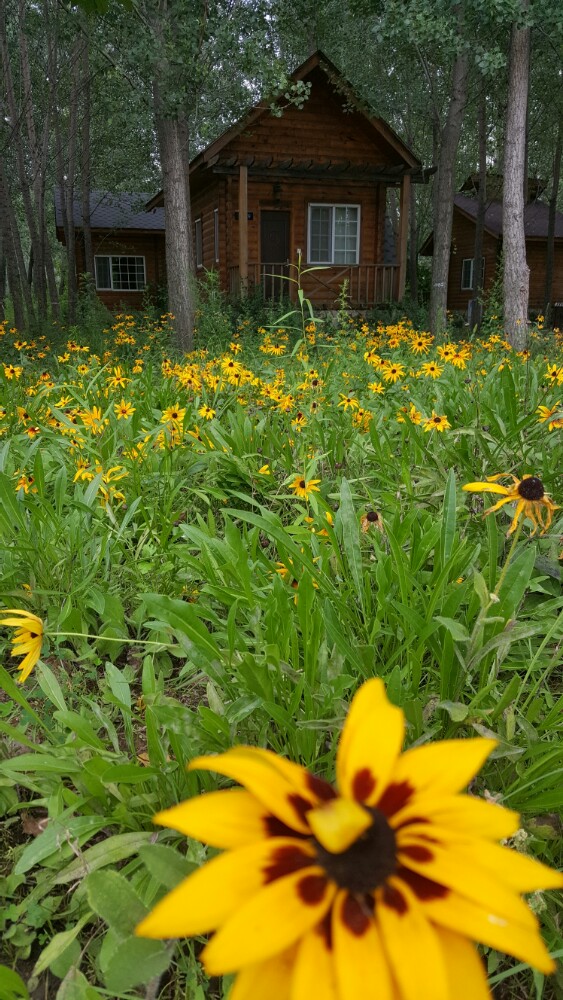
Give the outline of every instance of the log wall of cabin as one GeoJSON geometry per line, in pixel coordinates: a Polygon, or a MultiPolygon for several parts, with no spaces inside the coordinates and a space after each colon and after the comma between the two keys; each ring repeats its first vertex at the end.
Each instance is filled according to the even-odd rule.
{"type": "MultiPolygon", "coordinates": [[[[155,232],[139,233],[134,231],[104,232],[93,230],[92,235],[94,257],[98,255],[142,256],[145,260],[145,274],[147,291],[106,290],[96,289],[96,293],[100,300],[111,311],[141,309],[148,293],[166,285],[165,239],[163,232],[155,232]]],[[[85,273],[84,247],[81,232],[77,230],[76,249],[76,261],[78,278],[85,273]]]]}
{"type": "MultiPolygon", "coordinates": [[[[473,296],[473,291],[461,289],[463,260],[475,258],[475,223],[458,211],[454,210],[452,230],[452,239],[448,280],[447,308],[454,311],[466,311],[470,300],[473,296]]],[[[485,261],[484,282],[484,291],[486,295],[495,279],[498,264],[499,248],[499,240],[486,231],[483,240],[483,256],[485,261]]]]}
{"type": "MultiPolygon", "coordinates": [[[[544,307],[545,283],[547,251],[547,241],[542,239],[532,240],[526,240],[526,255],[528,266],[530,270],[529,297],[529,309],[533,311],[542,311],[544,307]]],[[[551,304],[563,302],[563,239],[555,242],[554,255],[553,280],[551,304]]]]}

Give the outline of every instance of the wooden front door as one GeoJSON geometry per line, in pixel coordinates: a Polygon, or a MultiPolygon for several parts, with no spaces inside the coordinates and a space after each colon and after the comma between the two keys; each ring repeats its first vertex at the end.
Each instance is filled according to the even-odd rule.
{"type": "Polygon", "coordinates": [[[289,294],[288,282],[283,279],[289,275],[290,237],[290,211],[272,210],[262,210],[261,215],[260,237],[261,243],[260,269],[262,285],[265,298],[272,299],[279,299],[289,294]]]}

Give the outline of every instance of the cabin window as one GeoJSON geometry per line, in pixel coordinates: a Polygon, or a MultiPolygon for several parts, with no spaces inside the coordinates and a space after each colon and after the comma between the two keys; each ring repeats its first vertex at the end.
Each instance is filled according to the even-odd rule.
{"type": "MultiPolygon", "coordinates": [[[[473,290],[474,264],[474,258],[467,258],[462,260],[461,286],[461,290],[473,290]]],[[[483,285],[485,269],[485,261],[482,257],[482,262],[481,285],[483,285]]]]}
{"type": "Polygon", "coordinates": [[[357,264],[359,260],[360,206],[343,204],[328,205],[324,204],[310,204],[308,219],[308,262],[320,264],[357,264]]]}
{"type": "Polygon", "coordinates": [[[145,258],[141,256],[95,256],[95,265],[96,287],[99,290],[128,291],[143,291],[146,285],[145,258]]]}
{"type": "Polygon", "coordinates": [[[214,208],[214,258],[215,262],[219,262],[219,212],[218,208],[214,208]]]}
{"type": "Polygon", "coordinates": [[[203,256],[202,233],[202,220],[200,218],[195,220],[194,231],[195,229],[195,249],[196,267],[201,268],[203,265],[203,256]]]}

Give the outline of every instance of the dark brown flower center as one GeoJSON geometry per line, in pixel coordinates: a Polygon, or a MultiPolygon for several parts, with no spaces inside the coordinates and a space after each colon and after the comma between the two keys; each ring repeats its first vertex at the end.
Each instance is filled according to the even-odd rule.
{"type": "Polygon", "coordinates": [[[373,819],[372,826],[346,850],[338,854],[329,852],[319,842],[315,843],[318,863],[325,871],[329,878],[342,888],[354,893],[371,893],[384,882],[397,868],[395,834],[384,815],[378,809],[369,809],[373,819]]]}
{"type": "Polygon", "coordinates": [[[538,501],[542,499],[545,493],[544,487],[542,481],[537,477],[533,476],[522,480],[518,485],[517,490],[520,497],[527,501],[538,501]]]}
{"type": "Polygon", "coordinates": [[[306,483],[304,479],[301,479],[299,482],[299,488],[304,489],[306,488],[306,483]]]}
{"type": "Polygon", "coordinates": [[[368,511],[366,515],[366,519],[370,522],[374,523],[378,521],[379,520],[379,516],[377,512],[375,511],[368,511]]]}

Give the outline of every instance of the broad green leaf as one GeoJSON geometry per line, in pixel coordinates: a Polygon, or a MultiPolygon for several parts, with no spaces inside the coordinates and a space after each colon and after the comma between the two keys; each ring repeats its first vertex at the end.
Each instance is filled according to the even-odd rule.
{"type": "Polygon", "coordinates": [[[435,616],[435,620],[444,626],[451,635],[455,642],[468,642],[470,638],[467,628],[461,623],[447,617],[441,616],[435,616]]]}
{"type": "Polygon", "coordinates": [[[38,976],[51,966],[66,950],[69,946],[76,938],[86,923],[90,920],[92,915],[89,913],[84,916],[71,928],[65,931],[55,934],[41,953],[33,969],[33,976],[38,976]]]}
{"type": "Polygon", "coordinates": [[[142,845],[147,843],[154,835],[152,831],[143,831],[118,834],[111,836],[82,852],[80,857],[75,859],[53,877],[53,883],[59,885],[79,881],[92,872],[104,867],[118,863],[136,853],[142,845]]]}
{"type": "Polygon", "coordinates": [[[85,882],[86,893],[90,907],[100,917],[118,934],[123,938],[127,938],[133,931],[136,925],[143,919],[147,912],[147,908],[124,876],[115,871],[97,871],[88,876],[85,882]]]}
{"type": "Polygon", "coordinates": [[[139,849],[139,854],[146,868],[155,880],[170,890],[172,889],[198,867],[195,863],[189,861],[176,850],[166,845],[157,843],[144,845],[139,849]]]}
{"type": "Polygon", "coordinates": [[[55,1000],[99,1000],[104,997],[103,993],[90,985],[82,972],[73,967],[66,975],[57,992],[55,1000]]]}
{"type": "Polygon", "coordinates": [[[39,661],[35,672],[40,687],[44,694],[55,706],[58,710],[63,712],[67,710],[67,707],[61,687],[53,671],[44,662],[39,661]]]}
{"type": "Polygon", "coordinates": [[[118,995],[139,985],[146,985],[149,981],[162,974],[169,966],[171,959],[171,952],[167,951],[162,942],[134,937],[128,937],[121,945],[119,949],[109,962],[105,975],[106,988],[114,995],[118,995]]]}
{"type": "Polygon", "coordinates": [[[63,844],[78,841],[80,845],[104,827],[108,821],[106,817],[94,816],[74,816],[65,821],[57,820],[50,820],[45,830],[26,846],[14,869],[16,874],[23,874],[57,851],[63,844]]]}
{"type": "Polygon", "coordinates": [[[19,975],[14,971],[4,965],[0,965],[0,1000],[29,1000],[30,996],[27,987],[19,975]]]}

